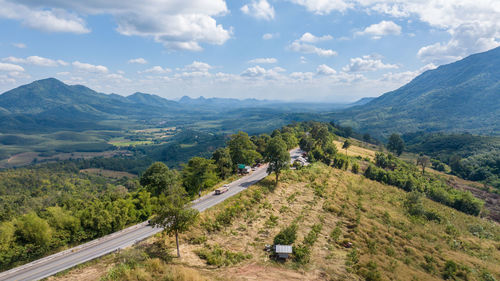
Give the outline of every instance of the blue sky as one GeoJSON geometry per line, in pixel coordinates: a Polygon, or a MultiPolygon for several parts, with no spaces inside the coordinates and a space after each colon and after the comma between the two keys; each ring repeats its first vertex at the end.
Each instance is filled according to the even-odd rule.
{"type": "Polygon", "coordinates": [[[209,0],[151,0],[137,1],[101,0],[76,1],[54,0],[0,0],[0,91],[2,92],[37,79],[55,77],[69,84],[82,84],[101,92],[128,95],[138,91],[151,93],[172,99],[184,96],[225,97],[342,102],[351,101],[367,96],[377,96],[405,84],[421,72],[500,45],[500,0],[409,0],[405,1],[369,0],[243,0],[239,1],[209,0]]]}

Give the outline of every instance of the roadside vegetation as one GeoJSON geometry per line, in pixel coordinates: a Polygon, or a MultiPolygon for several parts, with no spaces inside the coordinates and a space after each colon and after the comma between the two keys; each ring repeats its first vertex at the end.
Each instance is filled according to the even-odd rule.
{"type": "MultiPolygon", "coordinates": [[[[1,223],[2,267],[7,268],[77,243],[98,237],[151,217],[152,223],[166,227],[165,233],[173,236],[161,236],[156,250],[171,255],[173,238],[179,261],[186,259],[212,267],[234,267],[254,264],[274,267],[278,265],[267,252],[262,251],[265,245],[278,241],[291,243],[294,248],[291,260],[281,269],[291,276],[297,276],[297,270],[306,270],[306,279],[319,273],[345,278],[361,277],[370,280],[379,280],[383,274],[400,274],[399,267],[417,276],[479,276],[470,270],[473,263],[480,264],[488,274],[497,274],[490,264],[500,261],[494,251],[499,249],[499,230],[496,225],[476,218],[483,210],[483,202],[467,192],[454,189],[443,179],[431,173],[422,173],[421,168],[387,154],[360,147],[361,141],[338,136],[346,133],[345,128],[319,122],[303,122],[288,125],[271,133],[251,136],[242,131],[227,137],[227,146],[217,149],[208,157],[191,157],[179,171],[159,162],[152,164],[139,178],[105,179],[99,176],[77,173],[78,169],[49,164],[33,169],[7,170],[6,179],[12,179],[11,173],[19,173],[16,180],[5,181],[0,191],[11,196],[10,203],[1,211],[6,214],[20,198],[35,198],[39,205],[26,203],[26,208],[8,216],[1,223]],[[271,162],[268,172],[273,173],[274,181],[266,180],[200,215],[187,209],[189,200],[215,188],[220,182],[239,173],[239,164],[252,166],[264,161],[271,162]],[[288,170],[289,156],[287,151],[298,145],[306,154],[311,166],[295,166],[295,170],[288,170]],[[373,257],[382,250],[390,257],[405,255],[406,259],[400,264],[390,258],[380,259],[373,257]],[[25,175],[33,171],[40,173],[26,181],[25,175]],[[87,189],[69,188],[70,184],[88,186],[87,189]],[[323,260],[335,261],[330,268],[323,260]],[[416,225],[423,225],[433,236],[416,225]],[[444,228],[450,239],[441,235],[444,228]],[[25,193],[19,198],[16,189],[25,193]],[[448,251],[466,252],[457,255],[448,251]],[[52,194],[51,200],[47,200],[46,194],[52,194]],[[428,273],[420,275],[421,268],[428,273]],[[415,248],[423,253],[414,254],[415,248]],[[395,248],[404,250],[397,254],[395,248]],[[70,177],[71,172],[79,176],[70,177]],[[442,205],[461,211],[457,212],[442,205]]],[[[117,265],[108,272],[108,280],[128,280],[146,269],[148,263],[159,263],[161,268],[177,260],[152,261],[155,257],[147,255],[134,266],[117,265]]],[[[164,275],[147,275],[153,278],[164,275]]]]}

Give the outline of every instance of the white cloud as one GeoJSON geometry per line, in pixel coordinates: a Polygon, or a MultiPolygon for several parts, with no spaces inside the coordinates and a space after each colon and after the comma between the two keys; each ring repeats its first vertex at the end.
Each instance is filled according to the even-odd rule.
{"type": "Polygon", "coordinates": [[[140,57],[140,58],[131,59],[127,62],[129,63],[136,64],[146,64],[148,63],[146,59],[145,61],[145,59],[140,57]]]}
{"type": "Polygon", "coordinates": [[[224,0],[202,0],[182,1],[176,0],[112,1],[67,1],[51,0],[47,1],[27,0],[0,0],[0,17],[18,20],[29,27],[46,31],[57,32],[87,33],[91,31],[85,26],[84,17],[90,15],[112,15],[117,25],[116,30],[121,34],[129,36],[138,36],[149,37],[162,44],[168,49],[197,51],[202,50],[201,44],[222,45],[231,37],[231,30],[227,30],[221,25],[217,23],[214,17],[223,15],[229,12],[224,0]]]}
{"type": "Polygon", "coordinates": [[[329,35],[326,35],[318,37],[308,32],[306,32],[297,40],[299,41],[307,43],[315,43],[323,41],[325,41],[333,39],[333,37],[329,35]]]}
{"type": "Polygon", "coordinates": [[[27,45],[23,43],[12,43],[12,44],[14,47],[22,49],[27,48],[27,45]]]}
{"type": "Polygon", "coordinates": [[[76,61],[72,63],[73,66],[79,70],[87,72],[96,73],[106,73],[108,72],[108,68],[104,66],[100,65],[93,65],[88,63],[84,63],[77,61],[76,61]]]}
{"type": "Polygon", "coordinates": [[[147,69],[143,71],[139,71],[139,73],[147,73],[158,74],[162,74],[167,73],[172,71],[172,70],[168,68],[164,68],[160,66],[154,66],[151,68],[147,69]]]}
{"type": "Polygon", "coordinates": [[[43,9],[40,7],[29,7],[29,6],[16,3],[17,1],[0,0],[0,5],[3,9],[0,9],[0,17],[3,18],[18,20],[24,25],[34,29],[49,32],[65,32],[81,34],[91,32],[86,26],[82,18],[57,7],[46,7],[49,9],[43,9]]]}
{"type": "Polygon", "coordinates": [[[247,78],[259,78],[271,80],[282,79],[280,78],[284,77],[281,73],[285,71],[286,70],[280,67],[275,67],[270,69],[266,69],[262,67],[258,66],[254,66],[256,67],[251,67],[246,69],[246,70],[241,73],[241,76],[247,78]]]}
{"type": "Polygon", "coordinates": [[[399,67],[393,64],[384,64],[378,56],[372,56],[366,56],[355,58],[350,58],[350,63],[342,68],[343,71],[348,72],[359,72],[374,71],[384,69],[394,69],[399,67]]]}
{"type": "Polygon", "coordinates": [[[306,32],[298,39],[292,42],[287,48],[291,50],[297,52],[308,54],[314,54],[325,57],[336,56],[337,52],[333,50],[320,48],[310,43],[315,43],[330,40],[334,38],[329,35],[321,36],[319,37],[315,36],[308,32],[306,32]]]}
{"type": "Polygon", "coordinates": [[[15,64],[7,63],[0,63],[0,71],[9,72],[23,72],[24,70],[25,69],[21,66],[15,64]]]}
{"type": "Polygon", "coordinates": [[[316,14],[323,15],[329,14],[330,12],[335,11],[343,12],[348,9],[353,7],[351,1],[337,0],[290,0],[291,2],[305,7],[307,10],[316,14]]]}
{"type": "Polygon", "coordinates": [[[265,40],[269,40],[275,38],[279,36],[279,33],[266,33],[261,37],[265,40]]]}
{"type": "Polygon", "coordinates": [[[297,41],[294,41],[293,43],[289,45],[289,49],[293,51],[308,54],[315,54],[321,56],[327,57],[332,56],[336,56],[337,52],[333,50],[329,49],[325,49],[317,47],[311,44],[308,44],[297,41]]]}
{"type": "Polygon", "coordinates": [[[20,58],[9,56],[11,57],[3,58],[2,61],[12,62],[11,63],[29,64],[38,66],[51,67],[64,66],[68,65],[68,63],[62,60],[55,60],[42,57],[38,56],[30,56],[26,58],[20,58]]]}
{"type": "Polygon", "coordinates": [[[408,71],[396,73],[391,72],[385,73],[382,77],[381,81],[394,82],[400,84],[405,84],[411,81],[412,79],[426,71],[429,70],[435,69],[437,67],[433,64],[428,64],[415,71],[408,71]]]}
{"type": "Polygon", "coordinates": [[[253,59],[247,62],[250,62],[248,63],[261,64],[272,64],[277,63],[278,60],[275,58],[255,58],[257,59],[253,59]]]}
{"type": "Polygon", "coordinates": [[[423,47],[418,51],[417,55],[421,60],[425,62],[446,63],[460,59],[472,53],[482,52],[496,47],[500,46],[500,34],[495,34],[499,31],[491,29],[489,26],[478,24],[463,24],[455,28],[450,29],[451,39],[446,43],[437,43],[423,47]]]}
{"type": "Polygon", "coordinates": [[[337,73],[334,69],[324,64],[322,64],[318,66],[316,72],[319,75],[333,75],[337,73]]]}
{"type": "MultiPolygon", "coordinates": [[[[407,18],[413,22],[415,18],[433,28],[446,31],[450,34],[450,40],[446,42],[439,42],[422,47],[418,54],[422,61],[427,62],[443,63],[462,58],[473,53],[483,51],[500,45],[500,2],[496,0],[458,0],[454,1],[436,0],[308,0],[288,0],[294,3],[306,7],[308,11],[323,15],[336,11],[344,11],[348,9],[356,9],[370,14],[376,13],[397,18],[407,18]]],[[[386,24],[384,33],[384,26],[376,26],[364,31],[376,39],[386,34],[399,34],[398,27],[394,24],[386,24]]]]}
{"type": "Polygon", "coordinates": [[[360,35],[371,35],[373,39],[379,39],[383,36],[390,35],[397,35],[401,34],[401,26],[398,25],[392,21],[386,21],[384,20],[379,23],[375,24],[373,24],[367,27],[361,32],[358,32],[355,34],[360,35]]]}
{"type": "Polygon", "coordinates": [[[192,61],[194,62],[189,65],[187,65],[184,67],[184,71],[193,72],[207,72],[211,69],[213,68],[213,67],[206,63],[197,61],[192,61]]]}
{"type": "Polygon", "coordinates": [[[274,8],[266,1],[268,0],[252,0],[252,2],[241,7],[241,11],[245,14],[249,15],[257,19],[267,20],[271,20],[275,18],[275,13],[274,8]]]}

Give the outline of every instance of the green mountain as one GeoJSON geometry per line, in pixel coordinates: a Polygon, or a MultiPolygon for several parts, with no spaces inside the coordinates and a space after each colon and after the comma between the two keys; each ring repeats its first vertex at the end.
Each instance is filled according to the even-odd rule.
{"type": "Polygon", "coordinates": [[[15,88],[0,95],[0,128],[4,131],[49,131],[63,129],[77,130],[114,128],[115,126],[109,124],[103,125],[99,121],[107,120],[141,119],[167,115],[167,105],[175,102],[167,100],[157,96],[137,93],[129,97],[125,97],[114,94],[109,95],[100,93],[81,85],[68,85],[54,78],[48,78],[15,88]]]}
{"type": "Polygon", "coordinates": [[[386,136],[393,132],[406,133],[420,131],[428,131],[466,132],[491,135],[500,135],[500,47],[486,52],[472,55],[462,60],[427,71],[399,89],[385,94],[364,105],[355,107],[333,114],[334,119],[361,131],[371,133],[377,136],[386,136]]]}

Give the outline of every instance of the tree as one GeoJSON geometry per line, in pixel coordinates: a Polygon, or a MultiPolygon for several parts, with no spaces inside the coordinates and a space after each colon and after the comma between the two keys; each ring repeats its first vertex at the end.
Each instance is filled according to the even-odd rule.
{"type": "Polygon", "coordinates": [[[289,132],[284,132],[286,133],[282,133],[281,136],[283,140],[286,144],[287,145],[287,149],[292,149],[298,145],[298,141],[294,134],[293,134],[289,132]]]}
{"type": "Polygon", "coordinates": [[[282,139],[282,138],[278,136],[271,139],[267,147],[265,155],[265,161],[269,163],[268,167],[267,172],[270,173],[274,172],[276,176],[276,180],[275,184],[278,185],[279,176],[282,170],[288,168],[290,161],[290,154],[288,153],[286,143],[282,139]]]}
{"type": "Polygon", "coordinates": [[[332,136],[328,130],[327,126],[320,125],[319,126],[315,126],[311,131],[311,135],[314,140],[316,141],[316,145],[318,145],[322,147],[326,144],[332,141],[332,136]]]}
{"type": "Polygon", "coordinates": [[[256,151],[256,147],[254,143],[250,139],[247,133],[241,131],[231,136],[228,142],[228,146],[230,153],[233,165],[242,164],[250,165],[254,163],[256,159],[259,154],[256,151]],[[256,153],[251,153],[254,151],[256,153]]]}
{"type": "Polygon", "coordinates": [[[314,147],[314,141],[309,135],[305,135],[305,133],[301,138],[299,143],[300,149],[306,152],[310,152],[314,147]]]}
{"type": "Polygon", "coordinates": [[[267,144],[271,138],[269,135],[265,134],[262,134],[258,136],[253,136],[250,138],[256,147],[256,151],[261,154],[263,155],[265,152],[265,151],[267,144]]]}
{"type": "Polygon", "coordinates": [[[330,142],[324,145],[323,152],[324,161],[327,165],[331,165],[330,164],[337,153],[337,149],[336,145],[332,142],[330,142]]]}
{"type": "Polygon", "coordinates": [[[425,168],[430,164],[430,159],[429,157],[422,154],[417,158],[417,165],[421,166],[422,170],[422,174],[426,173],[425,172],[425,168]]]}
{"type": "Polygon", "coordinates": [[[49,225],[47,221],[39,217],[36,213],[32,212],[25,215],[20,218],[17,222],[16,229],[16,233],[19,238],[24,242],[29,244],[33,244],[43,249],[48,248],[50,243],[52,240],[52,236],[53,230],[49,225]]]}
{"type": "Polygon", "coordinates": [[[344,143],[343,144],[342,148],[346,150],[346,157],[347,155],[347,150],[351,145],[351,143],[349,139],[346,139],[344,143]]]}
{"type": "Polygon", "coordinates": [[[404,142],[400,136],[400,135],[393,133],[389,138],[388,144],[387,145],[387,149],[393,152],[398,156],[400,156],[404,150],[405,145],[404,142]]]}
{"type": "Polygon", "coordinates": [[[148,190],[152,195],[157,196],[163,193],[167,193],[173,188],[179,185],[179,177],[178,173],[174,170],[170,170],[164,163],[160,162],[155,162],[144,172],[140,179],[140,184],[148,190]]]}
{"type": "Polygon", "coordinates": [[[220,178],[225,179],[231,174],[233,165],[231,157],[228,148],[219,148],[212,154],[212,158],[215,162],[216,168],[217,173],[220,178]]]}
{"type": "Polygon", "coordinates": [[[187,165],[184,165],[184,169],[182,171],[182,182],[187,192],[191,195],[201,192],[201,190],[211,187],[217,182],[216,166],[213,162],[215,161],[209,159],[198,157],[194,157],[189,160],[187,165]]]}
{"type": "Polygon", "coordinates": [[[187,196],[185,196],[185,192],[182,188],[178,187],[171,192],[168,196],[162,194],[159,198],[157,208],[155,211],[155,215],[151,222],[156,226],[163,227],[165,232],[169,235],[175,234],[177,251],[177,256],[180,257],[179,242],[178,235],[188,230],[194,223],[199,215],[198,211],[187,206],[189,200],[187,196]]]}

